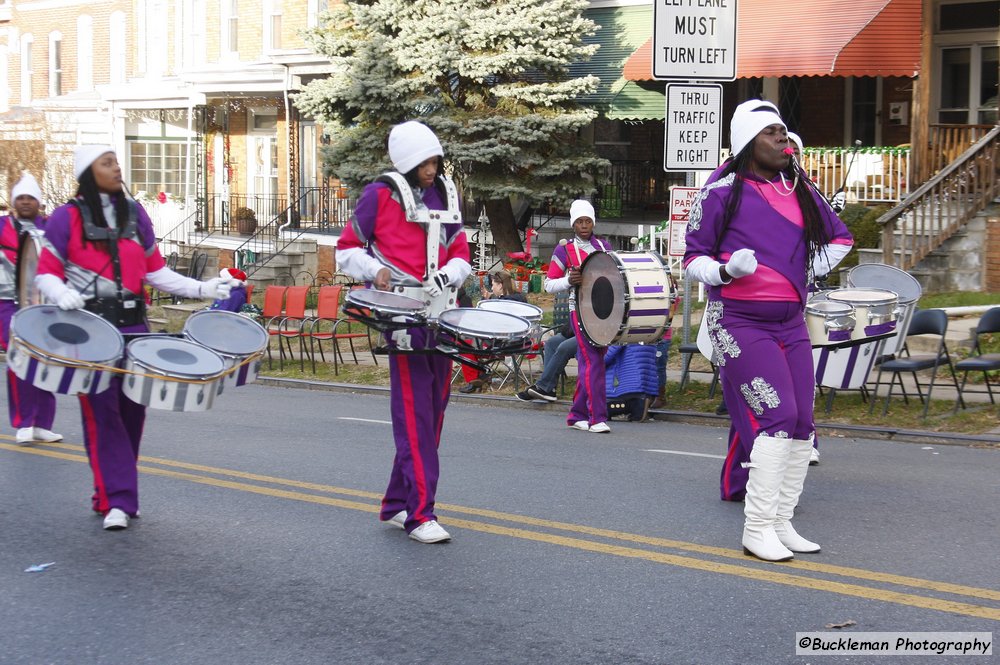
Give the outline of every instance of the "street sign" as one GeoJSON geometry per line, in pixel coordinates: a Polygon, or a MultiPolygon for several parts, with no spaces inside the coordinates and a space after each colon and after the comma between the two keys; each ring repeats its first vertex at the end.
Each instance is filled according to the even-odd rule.
{"type": "Polygon", "coordinates": [[[670,190],[668,257],[683,257],[686,250],[685,236],[689,213],[694,200],[700,188],[673,186],[670,190]]]}
{"type": "Polygon", "coordinates": [[[653,68],[652,77],[656,79],[712,80],[736,80],[736,66],[737,0],[656,0],[654,7],[653,68]]]}
{"type": "Polygon", "coordinates": [[[721,146],[722,116],[722,87],[718,84],[681,84],[667,83],[665,99],[664,171],[686,171],[713,170],[718,166],[721,146]]]}

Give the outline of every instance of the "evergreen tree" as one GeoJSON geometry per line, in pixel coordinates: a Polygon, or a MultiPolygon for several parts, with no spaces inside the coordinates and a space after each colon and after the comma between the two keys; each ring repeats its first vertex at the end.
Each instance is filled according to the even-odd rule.
{"type": "Polygon", "coordinates": [[[325,167],[355,191],[390,166],[385,147],[390,126],[415,118],[430,126],[443,142],[449,170],[465,196],[486,207],[498,250],[505,253],[522,247],[514,222],[511,197],[566,207],[571,199],[594,193],[594,173],[606,164],[577,133],[594,119],[596,111],[578,106],[575,99],[596,89],[597,77],[568,78],[568,64],[589,59],[599,46],[583,44],[583,37],[595,34],[596,24],[582,16],[587,0],[367,0],[333,5],[320,26],[306,35],[311,47],[330,58],[336,69],[330,77],[309,83],[295,99],[296,106],[323,123],[331,141],[323,153],[325,167]]]}

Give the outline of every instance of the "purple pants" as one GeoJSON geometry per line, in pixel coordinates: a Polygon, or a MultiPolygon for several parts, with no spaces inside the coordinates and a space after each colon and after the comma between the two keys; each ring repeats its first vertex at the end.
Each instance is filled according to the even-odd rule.
{"type": "Polygon", "coordinates": [[[571,319],[578,343],[577,347],[578,377],[571,409],[567,419],[569,426],[578,421],[586,421],[591,425],[608,421],[606,393],[604,356],[606,352],[606,347],[593,346],[581,330],[576,311],[571,313],[571,319]]]}
{"type": "MultiPolygon", "coordinates": [[[[404,509],[409,513],[404,527],[408,533],[424,522],[437,519],[434,511],[436,490],[439,476],[438,450],[445,412],[450,395],[452,360],[438,353],[410,354],[391,352],[389,356],[392,424],[396,451],[388,485],[381,504],[380,519],[387,520],[404,509]]],[[[435,346],[433,333],[425,329],[414,328],[404,331],[410,336],[409,343],[413,349],[422,349],[435,346]]],[[[397,346],[397,340],[389,340],[390,346],[397,346]]]]}
{"type": "MultiPolygon", "coordinates": [[[[94,479],[93,510],[102,514],[113,508],[118,508],[133,517],[139,511],[137,462],[147,407],[131,401],[122,391],[122,375],[112,377],[109,389],[94,395],[79,394],[84,434],[84,442],[94,479]]],[[[123,333],[148,331],[144,324],[120,329],[123,333]]]]}
{"type": "MultiPolygon", "coordinates": [[[[35,427],[51,429],[54,421],[56,404],[55,396],[50,392],[42,390],[15,376],[11,370],[7,368],[8,407],[10,423],[14,428],[35,427]]],[[[9,342],[11,318],[18,308],[13,300],[0,300],[0,333],[2,333],[2,347],[6,352],[9,342]]]]}
{"type": "Polygon", "coordinates": [[[755,440],[760,433],[779,438],[808,439],[814,430],[813,413],[815,377],[810,343],[801,305],[796,302],[758,302],[723,299],[711,302],[706,313],[710,335],[717,354],[723,361],[720,373],[724,395],[731,419],[729,450],[722,469],[720,486],[723,500],[739,501],[744,497],[748,471],[741,464],[748,461],[755,440]]]}

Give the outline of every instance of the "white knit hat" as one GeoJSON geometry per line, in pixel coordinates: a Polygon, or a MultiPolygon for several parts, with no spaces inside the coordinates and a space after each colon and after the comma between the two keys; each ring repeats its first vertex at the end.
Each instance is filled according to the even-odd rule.
{"type": "Polygon", "coordinates": [[[18,196],[25,195],[31,196],[40,203],[42,202],[42,195],[40,187],[36,179],[28,172],[24,171],[22,177],[14,186],[11,191],[11,200],[14,201],[18,196]]]}
{"type": "Polygon", "coordinates": [[[394,127],[390,132],[388,144],[389,156],[395,168],[401,173],[406,174],[427,159],[434,156],[445,156],[440,142],[432,130],[422,123],[415,121],[408,121],[394,127]]]}
{"type": "Polygon", "coordinates": [[[73,169],[74,177],[78,180],[84,171],[100,157],[109,152],[114,153],[115,149],[109,145],[97,145],[92,144],[78,146],[74,151],[73,169]]]}
{"type": "Polygon", "coordinates": [[[804,153],[804,145],[802,140],[799,135],[793,132],[789,131],[787,134],[789,140],[794,143],[797,147],[800,154],[804,153]]]}
{"type": "Polygon", "coordinates": [[[573,225],[578,218],[585,217],[589,217],[596,225],[596,213],[591,203],[583,199],[579,199],[572,202],[570,209],[570,224],[573,225]]]}
{"type": "Polygon", "coordinates": [[[740,153],[763,129],[773,124],[780,124],[783,128],[785,125],[776,106],[770,102],[763,100],[750,100],[737,106],[731,122],[731,152],[734,157],[740,153]]]}

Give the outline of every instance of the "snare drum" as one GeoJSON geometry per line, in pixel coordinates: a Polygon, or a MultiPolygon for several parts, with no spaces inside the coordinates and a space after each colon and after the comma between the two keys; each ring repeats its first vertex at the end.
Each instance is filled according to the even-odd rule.
{"type": "Polygon", "coordinates": [[[502,356],[527,351],[531,346],[531,338],[532,324],[524,318],[503,312],[477,308],[454,308],[441,312],[437,320],[439,344],[447,350],[482,356],[502,356]]]}
{"type": "Polygon", "coordinates": [[[535,327],[539,325],[543,313],[542,309],[529,303],[506,299],[483,299],[478,304],[478,309],[501,312],[520,317],[526,320],[535,327]]]}
{"type": "Polygon", "coordinates": [[[576,308],[581,329],[594,346],[659,341],[671,323],[672,305],[677,299],[676,283],[659,254],[652,252],[593,252],[584,261],[581,267],[583,280],[578,290],[576,308]]]}
{"type": "Polygon", "coordinates": [[[221,310],[202,310],[192,314],[185,323],[183,330],[185,337],[218,353],[225,360],[228,370],[224,380],[220,385],[220,392],[226,387],[242,386],[255,381],[259,373],[263,356],[268,344],[268,333],[262,326],[250,319],[237,313],[221,310]]]}
{"type": "Polygon", "coordinates": [[[348,292],[343,309],[346,314],[383,333],[396,330],[426,325],[425,305],[422,301],[400,294],[372,289],[355,289],[348,292]]]}
{"type": "Polygon", "coordinates": [[[156,409],[178,411],[204,411],[210,408],[224,378],[226,363],[218,353],[193,341],[169,336],[146,336],[131,340],[126,347],[124,368],[128,374],[124,377],[122,388],[124,394],[134,402],[156,409]]]}
{"type": "Polygon", "coordinates": [[[861,287],[884,288],[896,293],[898,297],[898,314],[896,324],[896,337],[887,340],[882,353],[894,355],[901,352],[918,301],[922,294],[922,287],[914,277],[896,267],[883,264],[862,264],[849,269],[846,280],[847,285],[853,287],[861,287]]]}
{"type": "Polygon", "coordinates": [[[828,291],[827,296],[830,301],[851,305],[855,311],[856,324],[851,335],[851,339],[859,339],[892,333],[895,329],[897,316],[897,296],[894,292],[882,289],[872,288],[847,288],[828,291]]]}
{"type": "Polygon", "coordinates": [[[37,273],[37,267],[43,246],[44,234],[41,230],[36,229],[24,231],[20,236],[18,251],[16,281],[16,296],[19,307],[24,307],[43,303],[45,299],[35,285],[34,280],[37,273]]]}
{"type": "Polygon", "coordinates": [[[830,300],[825,293],[814,295],[807,303],[805,310],[806,323],[812,347],[826,346],[850,341],[856,324],[855,309],[851,304],[830,300]]]}
{"type": "Polygon", "coordinates": [[[108,388],[116,366],[123,354],[124,342],[121,333],[110,323],[93,313],[83,310],[64,311],[53,305],[33,305],[21,309],[12,316],[7,357],[8,366],[17,377],[40,389],[59,394],[100,393],[108,388]]]}
{"type": "Polygon", "coordinates": [[[882,340],[876,340],[842,348],[832,348],[828,346],[814,346],[813,351],[814,366],[817,385],[838,389],[860,389],[866,382],[878,355],[877,351],[882,340]]]}

